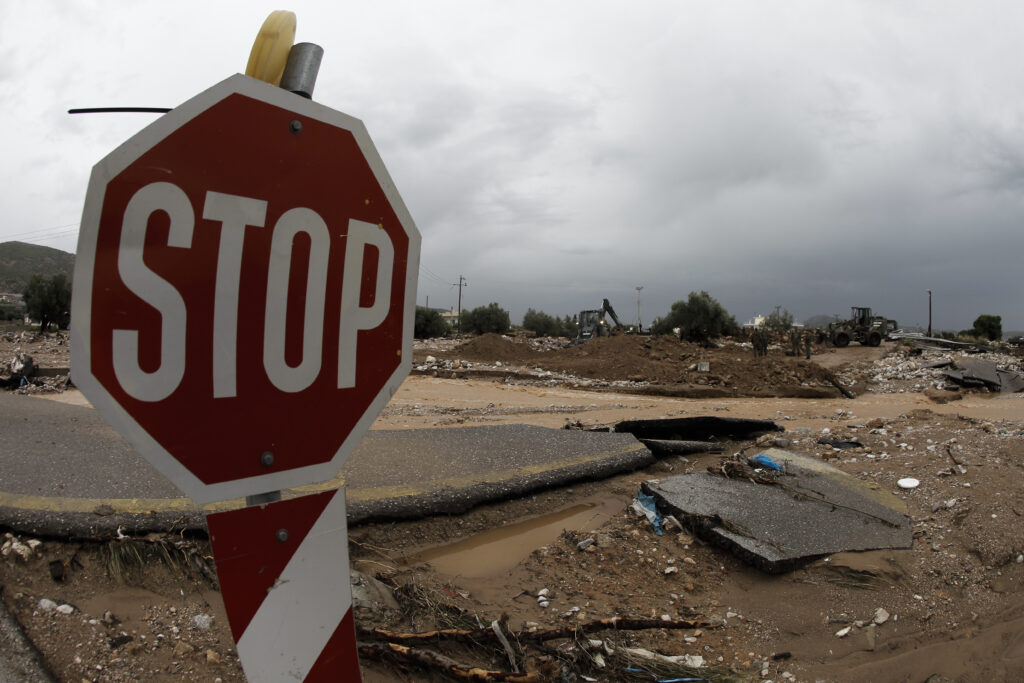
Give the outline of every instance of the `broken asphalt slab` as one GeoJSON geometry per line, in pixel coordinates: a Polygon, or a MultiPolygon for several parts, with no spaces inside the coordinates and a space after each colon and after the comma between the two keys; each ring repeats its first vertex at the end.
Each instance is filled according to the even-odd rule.
{"type": "Polygon", "coordinates": [[[349,523],[374,520],[405,519],[434,514],[457,514],[484,502],[520,497],[534,491],[582,480],[598,479],[653,464],[655,457],[633,435],[557,429],[518,424],[419,430],[378,430],[369,432],[342,471],[348,486],[349,523]],[[410,477],[401,468],[414,459],[418,476],[410,477]]]}
{"type": "Polygon", "coordinates": [[[783,427],[769,420],[725,417],[701,416],[679,418],[621,421],[614,426],[615,432],[631,433],[639,439],[683,441],[746,440],[769,432],[784,431],[783,427]]]}
{"type": "Polygon", "coordinates": [[[962,386],[969,387],[976,387],[983,386],[994,392],[1013,393],[1024,391],[1024,377],[1019,373],[999,369],[994,362],[982,359],[972,358],[962,358],[954,361],[951,368],[943,372],[946,378],[962,386]]]}
{"type": "MultiPolygon", "coordinates": [[[[346,485],[350,525],[371,520],[394,520],[463,512],[480,503],[521,496],[537,490],[607,476],[648,466],[656,460],[649,450],[630,434],[569,431],[520,424],[421,430],[371,430],[334,480],[282,492],[287,498],[346,485]]],[[[205,530],[205,512],[243,507],[241,498],[200,507],[186,497],[142,458],[92,409],[24,396],[0,394],[0,413],[4,414],[5,429],[0,432],[0,526],[31,535],[110,538],[120,526],[128,533],[188,529],[205,530]]]]}
{"type": "Polygon", "coordinates": [[[905,504],[892,494],[875,488],[814,458],[778,449],[760,452],[780,465],[784,472],[773,484],[757,483],[745,477],[728,478],[709,471],[645,482],[642,490],[656,498],[660,512],[673,515],[704,541],[724,547],[744,561],[769,573],[782,573],[818,557],[838,552],[912,547],[912,530],[905,504]]]}

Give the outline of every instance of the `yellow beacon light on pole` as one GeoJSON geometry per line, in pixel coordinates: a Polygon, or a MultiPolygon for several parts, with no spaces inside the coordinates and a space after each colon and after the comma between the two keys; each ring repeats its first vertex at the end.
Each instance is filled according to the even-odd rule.
{"type": "Polygon", "coordinates": [[[265,20],[254,42],[245,72],[247,76],[278,86],[280,82],[290,50],[294,42],[296,30],[296,16],[294,12],[282,10],[274,10],[265,20]]]}

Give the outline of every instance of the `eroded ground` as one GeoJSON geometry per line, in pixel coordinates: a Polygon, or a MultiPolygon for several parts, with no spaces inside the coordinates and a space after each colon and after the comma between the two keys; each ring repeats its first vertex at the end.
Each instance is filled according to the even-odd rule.
{"type": "MultiPolygon", "coordinates": [[[[442,627],[479,628],[507,615],[505,630],[524,633],[513,645],[519,666],[550,680],[653,680],[629,667],[676,677],[683,670],[625,655],[627,647],[702,658],[703,667],[690,671],[708,680],[963,681],[1024,680],[1024,525],[1024,435],[1024,397],[960,392],[959,400],[937,403],[922,392],[945,388],[925,366],[934,359],[892,348],[825,350],[811,360],[819,369],[799,370],[807,363],[776,350],[759,362],[743,346],[714,350],[637,346],[632,364],[604,374],[583,364],[604,351],[594,346],[577,366],[538,361],[541,351],[502,353],[508,340],[482,339],[494,349],[419,348],[416,363],[466,361],[493,369],[515,366],[554,373],[546,377],[454,379],[446,367],[410,378],[376,423],[379,429],[521,422],[548,426],[606,424],[624,419],[705,414],[773,419],[786,428],[789,449],[817,457],[906,501],[914,525],[912,549],[833,555],[781,576],[767,576],[676,528],[659,537],[627,508],[644,480],[701,470],[754,444],[725,442],[723,454],[664,459],[648,470],[542,492],[528,498],[487,505],[461,516],[352,528],[349,538],[353,567],[394,588],[400,610],[359,608],[358,625],[410,632],[442,627]],[[527,635],[614,617],[644,619],[694,627],[591,631],[588,638],[534,641],[527,635]],[[678,386],[712,386],[744,395],[684,398],[629,393],[651,379],[678,386]],[[773,375],[792,389],[807,384],[835,395],[809,399],[770,389],[773,375]],[[864,448],[839,450],[816,443],[826,428],[830,437],[858,440],[864,448]],[[860,395],[843,399],[825,372],[860,395]],[[710,371],[688,370],[699,359],[678,357],[685,353],[701,354],[710,371]],[[915,490],[895,486],[905,476],[921,481],[915,490]],[[700,384],[709,372],[730,386],[700,384]],[[578,544],[590,537],[596,542],[581,551],[578,544]]],[[[201,574],[169,565],[209,554],[204,541],[170,536],[99,544],[45,538],[29,560],[3,559],[4,599],[61,680],[242,680],[218,593],[201,574]],[[135,547],[147,560],[133,573],[128,552],[110,553],[135,547]],[[43,598],[74,607],[70,615],[39,606],[43,598]],[[49,562],[68,564],[63,583],[51,578],[49,562]],[[128,563],[121,583],[109,571],[128,563]]],[[[502,647],[475,634],[478,644],[435,640],[410,646],[491,670],[511,670],[502,647]]],[[[402,663],[362,660],[366,680],[444,680],[443,674],[402,663]]]]}

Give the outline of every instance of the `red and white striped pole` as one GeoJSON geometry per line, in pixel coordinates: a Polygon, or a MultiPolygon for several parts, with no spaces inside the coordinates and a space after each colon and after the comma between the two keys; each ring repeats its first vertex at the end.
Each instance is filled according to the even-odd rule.
{"type": "Polygon", "coordinates": [[[207,521],[222,594],[243,670],[250,682],[315,681],[361,681],[356,648],[349,565],[345,493],[342,489],[207,515],[207,521]]]}

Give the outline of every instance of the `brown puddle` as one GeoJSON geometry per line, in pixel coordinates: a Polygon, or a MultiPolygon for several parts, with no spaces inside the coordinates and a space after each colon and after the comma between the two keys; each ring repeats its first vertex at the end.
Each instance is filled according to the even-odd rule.
{"type": "Polygon", "coordinates": [[[498,575],[512,568],[536,549],[552,542],[565,530],[587,531],[598,528],[624,507],[621,500],[604,500],[583,503],[541,516],[474,535],[452,544],[428,550],[415,556],[412,561],[427,562],[438,572],[465,578],[480,578],[498,575]]]}

